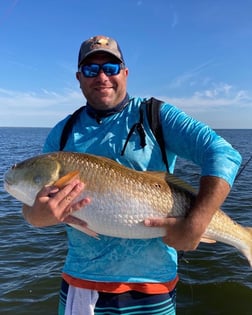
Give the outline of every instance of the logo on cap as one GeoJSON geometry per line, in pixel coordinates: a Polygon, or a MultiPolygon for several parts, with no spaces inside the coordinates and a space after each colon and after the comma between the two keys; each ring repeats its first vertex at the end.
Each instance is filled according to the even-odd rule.
{"type": "Polygon", "coordinates": [[[92,44],[91,42],[90,48],[93,49],[97,48],[96,45],[106,46],[107,45],[108,47],[109,43],[109,40],[104,38],[99,38],[101,39],[95,40],[92,44]]]}

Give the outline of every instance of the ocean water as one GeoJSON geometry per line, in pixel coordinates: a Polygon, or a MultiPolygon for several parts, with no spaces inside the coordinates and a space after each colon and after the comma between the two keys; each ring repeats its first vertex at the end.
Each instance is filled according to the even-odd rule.
{"type": "MultiPolygon", "coordinates": [[[[11,315],[15,314],[24,315],[52,315],[57,314],[58,293],[60,284],[60,275],[67,249],[66,235],[63,226],[58,226],[38,229],[27,224],[24,220],[21,213],[21,204],[5,192],[3,186],[3,173],[14,163],[35,155],[41,153],[41,147],[50,129],[42,128],[0,128],[0,260],[0,314],[11,315]]],[[[177,288],[177,315],[252,315],[252,270],[243,256],[235,248],[222,244],[201,244],[196,251],[185,253],[179,262],[179,271],[180,281],[177,288]]],[[[252,160],[236,180],[231,193],[223,206],[223,210],[239,223],[248,226],[252,226],[252,160]]],[[[245,163],[252,154],[252,130],[218,130],[233,146],[239,150],[245,163]]],[[[199,177],[199,169],[187,161],[179,160],[177,164],[176,174],[189,182],[196,187],[199,177]]]]}

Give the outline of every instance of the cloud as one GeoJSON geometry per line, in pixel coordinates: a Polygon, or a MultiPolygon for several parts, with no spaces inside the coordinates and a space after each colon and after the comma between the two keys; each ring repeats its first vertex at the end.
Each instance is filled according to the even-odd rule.
{"type": "Polygon", "coordinates": [[[190,108],[196,111],[208,111],[212,108],[219,108],[228,107],[230,108],[237,107],[241,108],[242,107],[252,108],[252,97],[248,91],[242,90],[238,90],[234,87],[226,83],[219,83],[217,86],[217,84],[211,89],[207,89],[198,91],[194,91],[190,96],[177,98],[177,97],[168,99],[167,96],[165,96],[159,98],[164,99],[168,102],[174,104],[178,104],[184,108],[190,108]]]}
{"type": "Polygon", "coordinates": [[[68,114],[72,112],[77,108],[82,105],[85,101],[80,91],[70,89],[66,89],[60,92],[46,90],[46,89],[36,92],[32,91],[24,92],[4,89],[0,89],[0,106],[1,110],[0,121],[0,126],[52,126],[59,120],[63,118],[68,114]]]}
{"type": "MultiPolygon", "coordinates": [[[[23,92],[19,91],[0,89],[0,107],[1,111],[0,120],[0,126],[14,126],[51,127],[66,116],[85,103],[85,100],[80,90],[76,89],[64,89],[61,91],[55,91],[46,89],[42,89],[36,92],[32,91],[23,92]]],[[[239,90],[227,83],[215,83],[205,89],[194,90],[191,94],[185,96],[185,94],[178,97],[173,97],[166,95],[155,95],[156,97],[176,106],[180,108],[192,116],[205,122],[216,128],[215,122],[219,119],[225,120],[225,123],[219,123],[223,128],[228,126],[230,121],[232,121],[232,128],[252,128],[251,115],[252,117],[252,97],[247,90],[239,90]],[[234,125],[233,120],[238,122],[234,125]]]]}
{"type": "MultiPolygon", "coordinates": [[[[175,78],[171,81],[168,87],[172,89],[179,88],[187,84],[190,86],[194,86],[196,79],[198,82],[199,78],[199,74],[202,72],[211,65],[213,64],[213,60],[209,60],[204,63],[203,63],[188,71],[183,73],[175,78]]],[[[210,78],[205,78],[203,82],[208,83],[209,79],[210,78]]]]}
{"type": "Polygon", "coordinates": [[[79,102],[83,99],[79,91],[69,89],[59,92],[51,91],[44,89],[40,89],[42,90],[37,92],[31,91],[23,92],[19,91],[3,89],[0,88],[0,104],[8,106],[12,109],[20,108],[21,103],[26,109],[34,109],[57,106],[63,106],[63,107],[72,102],[79,102]]]}
{"type": "MultiPolygon", "coordinates": [[[[219,83],[217,84],[213,84],[212,89],[207,89],[202,91],[198,91],[193,94],[197,95],[199,97],[203,97],[209,99],[214,99],[220,96],[222,96],[229,97],[233,95],[233,93],[239,94],[241,93],[241,91],[235,92],[233,92],[234,88],[230,85],[226,83],[219,83]]],[[[245,93],[245,91],[242,92],[245,93]]]]}
{"type": "Polygon", "coordinates": [[[176,12],[173,12],[172,21],[172,23],[171,26],[173,30],[178,24],[178,16],[176,12]]]}

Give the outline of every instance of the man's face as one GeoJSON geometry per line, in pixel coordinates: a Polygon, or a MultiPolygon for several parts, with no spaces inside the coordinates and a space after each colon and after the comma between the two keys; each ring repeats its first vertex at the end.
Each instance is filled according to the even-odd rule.
{"type": "MultiPolygon", "coordinates": [[[[119,104],[124,98],[126,94],[127,84],[128,69],[125,68],[120,70],[119,74],[110,76],[107,76],[101,69],[96,77],[88,78],[84,76],[82,72],[77,72],[76,76],[80,83],[80,87],[89,104],[96,109],[100,110],[104,110],[112,108],[119,104]]],[[[111,55],[107,53],[98,53],[90,56],[84,61],[83,65],[92,64],[92,63],[101,65],[108,62],[113,63],[120,63],[117,59],[111,55]]]]}

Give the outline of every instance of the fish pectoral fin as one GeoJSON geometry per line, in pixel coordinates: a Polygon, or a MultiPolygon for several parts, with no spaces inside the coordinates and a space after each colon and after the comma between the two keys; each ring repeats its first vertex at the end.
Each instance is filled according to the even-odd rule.
{"type": "Polygon", "coordinates": [[[54,185],[60,189],[67,185],[68,183],[74,179],[80,178],[79,177],[79,173],[81,172],[77,171],[73,171],[68,173],[67,174],[60,178],[55,182],[54,181],[54,185]]]}
{"type": "Polygon", "coordinates": [[[98,240],[100,240],[99,236],[96,232],[92,230],[87,227],[83,227],[82,225],[72,224],[71,224],[73,227],[81,231],[82,232],[83,232],[91,237],[96,238],[98,240]]]}
{"type": "Polygon", "coordinates": [[[97,239],[99,239],[99,238],[98,234],[94,231],[88,228],[88,226],[87,222],[79,218],[72,215],[68,215],[64,220],[64,223],[66,223],[83,232],[88,235],[97,239]]]}
{"type": "Polygon", "coordinates": [[[200,242],[212,244],[212,243],[216,243],[216,240],[211,239],[206,237],[202,237],[200,241],[200,242]]]}

